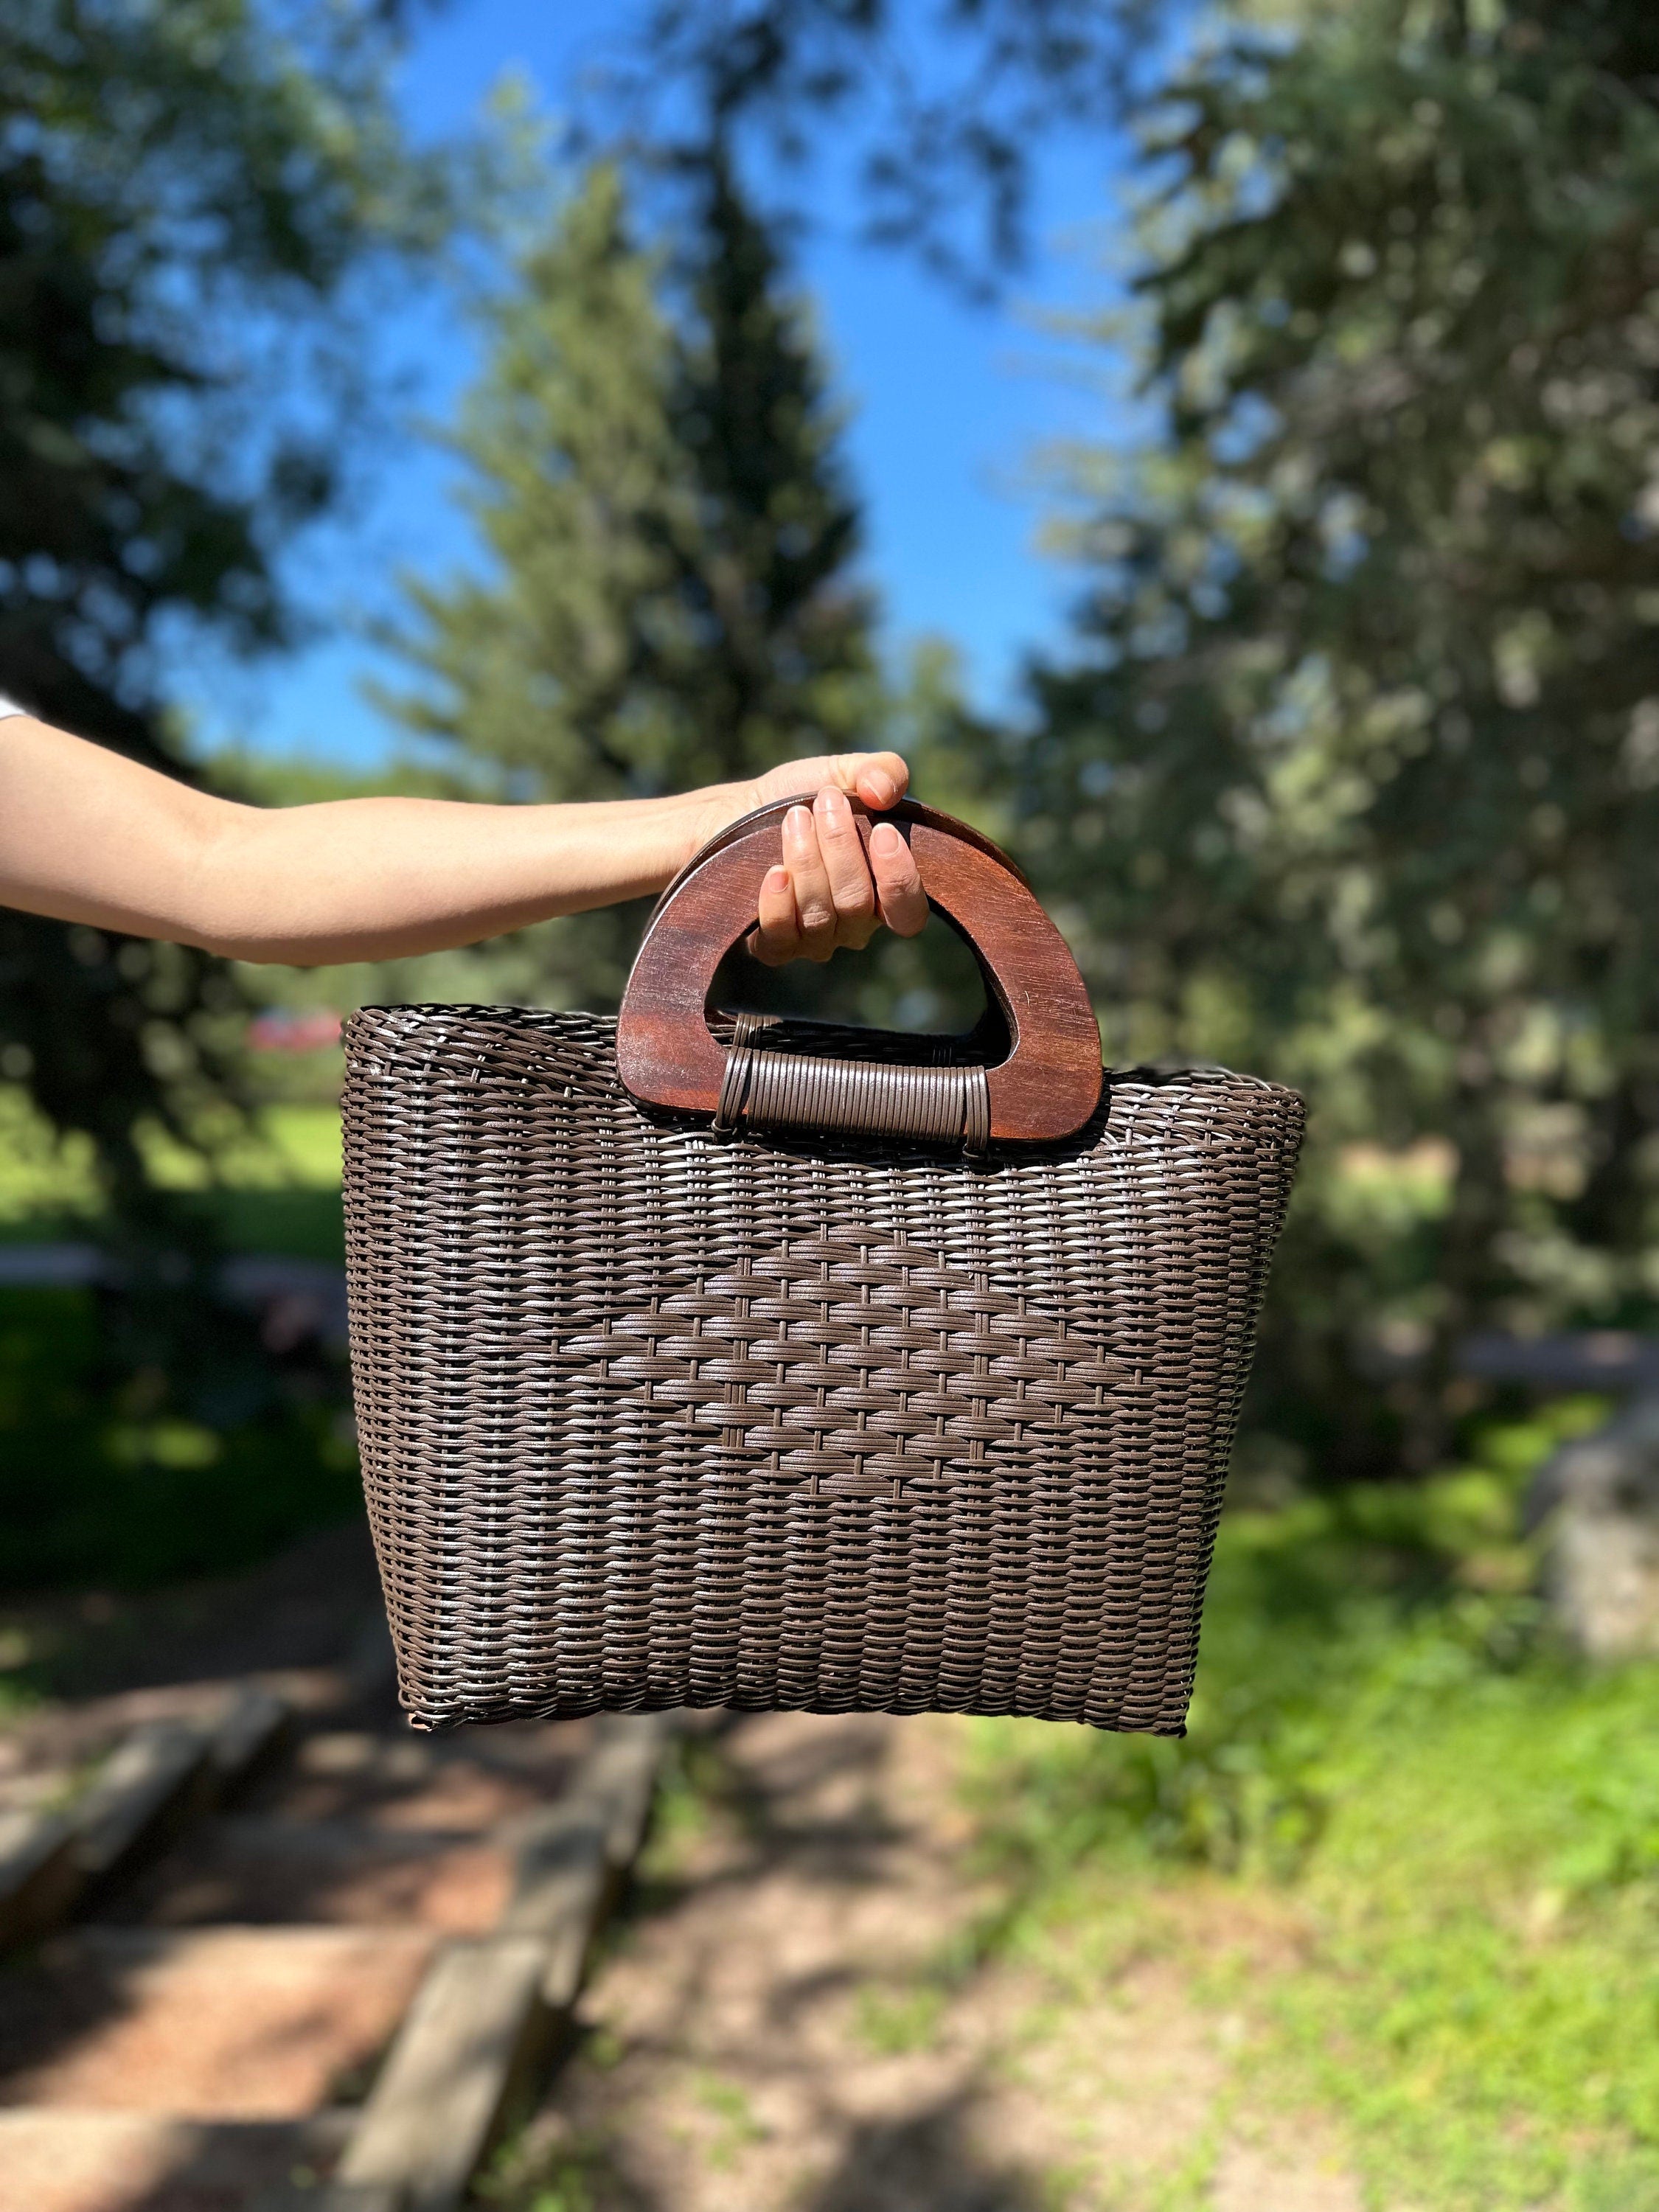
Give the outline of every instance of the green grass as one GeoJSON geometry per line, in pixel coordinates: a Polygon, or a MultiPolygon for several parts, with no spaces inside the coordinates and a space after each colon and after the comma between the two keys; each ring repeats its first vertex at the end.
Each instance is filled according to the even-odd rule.
{"type": "MultiPolygon", "coordinates": [[[[1523,1474],[1557,1437],[1595,1416],[1583,1403],[1489,1435],[1477,1462],[1418,1488],[1378,1489],[1226,1522],[1218,1552],[1189,1736],[1180,1742],[1108,1738],[1006,1722],[978,1723],[971,1786],[988,1865],[1003,1876],[1003,1910],[986,1941],[1085,1956],[1091,1926],[1121,1942],[1123,1929],[1195,1885],[1293,1905],[1311,1935],[1299,1956],[1265,1972],[1233,1967],[1225,2000],[1255,2009],[1258,2092],[1328,2105],[1342,2116],[1375,2204],[1408,2203],[1425,2212],[1639,2212],[1659,2204],[1659,1663],[1591,1670],[1558,1646],[1528,1589],[1531,1563],[1513,1534],[1523,1474]]],[[[1225,1981],[1226,1960],[1193,1960],[1225,1981]]]]}
{"type": "Polygon", "coordinates": [[[94,1300],[84,1291],[0,1290],[0,1587],[10,1591],[88,1583],[131,1589],[249,1565],[296,1534],[350,1514],[360,1502],[355,1450],[328,1406],[277,1401],[239,1411],[233,1404],[212,1421],[144,1405],[142,1389],[113,1390],[106,1383],[94,1300]]]}
{"type": "MultiPolygon", "coordinates": [[[[343,1257],[340,1207],[340,1127],[337,1109],[329,1106],[281,1104],[265,1108],[254,1131],[238,1134],[221,1147],[210,1163],[157,1133],[145,1146],[150,1170],[160,1185],[200,1192],[228,1249],[337,1261],[343,1257]]],[[[0,1243],[52,1241],[85,1236],[95,1228],[100,1200],[88,1146],[77,1138],[57,1143],[15,1087],[0,1086],[0,1243]]]]}
{"type": "Polygon", "coordinates": [[[304,1259],[344,1265],[343,1226],[338,1182],[311,1188],[302,1185],[269,1188],[234,1188],[215,1191],[210,1210],[223,1245],[229,1250],[304,1259]]]}
{"type": "Polygon", "coordinates": [[[860,2041],[872,2052],[884,2057],[928,2049],[936,2041],[951,1990],[945,1976],[937,1975],[890,1988],[869,1986],[859,1990],[854,2014],[854,2031],[860,2041]]]}
{"type": "MultiPolygon", "coordinates": [[[[217,1405],[189,1418],[137,1376],[118,1385],[110,1376],[94,1297],[79,1290],[0,1290],[0,1587],[11,1591],[89,1583],[130,1589],[248,1565],[295,1534],[357,1510],[355,1452],[343,1437],[337,1408],[251,1394],[228,1372],[217,1405]]],[[[147,1147],[158,1182],[198,1193],[226,1249],[342,1260],[338,1113],[332,1107],[271,1106],[255,1131],[237,1135],[209,1164],[158,1136],[147,1147]]],[[[0,1241],[15,1243],[83,1237],[97,1231],[99,1196],[86,1146],[54,1142],[15,1090],[0,1089],[0,1241]]]]}

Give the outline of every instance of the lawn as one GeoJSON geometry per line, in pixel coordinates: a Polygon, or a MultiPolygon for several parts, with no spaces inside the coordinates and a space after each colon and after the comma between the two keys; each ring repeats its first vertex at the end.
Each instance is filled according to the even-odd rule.
{"type": "MultiPolygon", "coordinates": [[[[0,1589],[13,1591],[89,1584],[131,1588],[246,1566],[302,1531],[357,1510],[360,1499],[342,1375],[270,1380],[254,1346],[207,1346],[190,1329],[180,1341],[198,1370],[190,1377],[145,1369],[143,1355],[112,1358],[94,1292],[79,1288],[0,1287],[0,1589]]],[[[332,1108],[277,1104],[208,1162],[159,1137],[149,1147],[157,1182],[199,1194],[225,1249],[342,1261],[338,1113],[332,1108]]],[[[54,1144],[15,1091],[0,1091],[0,1244],[71,1241],[97,1233],[98,1193],[84,1146],[54,1144]]]]}
{"type": "MultiPolygon", "coordinates": [[[[265,1107],[255,1128],[232,1137],[209,1161],[156,1134],[146,1147],[155,1179],[168,1188],[202,1191],[228,1249],[343,1261],[343,1250],[340,1207],[340,1125],[337,1109],[326,1105],[275,1104],[265,1107]]],[[[95,1224],[99,1196],[87,1145],[78,1139],[57,1145],[15,1088],[0,1087],[0,1243],[57,1241],[86,1235],[95,1224]]]]}
{"type": "Polygon", "coordinates": [[[88,1586],[132,1589],[248,1567],[303,1531],[348,1516],[360,1507],[356,1453],[343,1416],[343,1395],[271,1395],[231,1367],[208,1378],[216,1403],[154,1403],[143,1370],[111,1387],[94,1294],[80,1289],[0,1289],[0,1592],[88,1586]]]}
{"type": "Polygon", "coordinates": [[[1596,1411],[1580,1402],[1487,1434],[1479,1461],[1416,1490],[1382,1488],[1226,1520],[1218,1552],[1189,1736],[1171,1743],[995,1722],[975,1723],[968,1793],[999,1903],[983,1933],[987,1954],[1025,1954],[1076,1990],[1130,1943],[1167,1942],[1217,2010],[1242,2013],[1251,2027],[1244,2094],[1335,2114],[1372,2204],[1424,2212],[1644,2212],[1659,2197],[1659,1662],[1592,1670],[1561,1647],[1530,1588],[1532,1562],[1515,1536],[1516,1496],[1541,1451],[1596,1411]],[[1271,1947],[1214,1941],[1218,1893],[1239,1929],[1289,1926],[1295,1940],[1271,1947]],[[1201,1893],[1205,1941],[1182,1936],[1201,1893]]]}

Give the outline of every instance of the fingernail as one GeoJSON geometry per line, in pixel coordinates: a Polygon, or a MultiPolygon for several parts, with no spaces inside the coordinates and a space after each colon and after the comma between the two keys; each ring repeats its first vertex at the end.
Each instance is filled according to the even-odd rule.
{"type": "Polygon", "coordinates": [[[787,888],[790,880],[787,870],[781,865],[775,865],[768,870],[763,887],[765,892],[778,893],[787,888]]]}
{"type": "Polygon", "coordinates": [[[836,787],[825,787],[817,793],[817,805],[827,819],[837,821],[848,811],[847,800],[843,793],[836,787]]]}
{"type": "Polygon", "coordinates": [[[863,787],[872,795],[872,803],[882,809],[895,804],[898,789],[893,780],[885,771],[872,769],[866,771],[860,780],[863,787]]]}
{"type": "Polygon", "coordinates": [[[796,805],[791,808],[786,818],[785,830],[797,839],[806,836],[811,832],[812,819],[811,812],[805,805],[796,805]]]}
{"type": "Polygon", "coordinates": [[[896,828],[893,824],[884,823],[875,825],[871,834],[870,848],[872,853],[881,858],[896,857],[903,847],[904,842],[896,828]]]}

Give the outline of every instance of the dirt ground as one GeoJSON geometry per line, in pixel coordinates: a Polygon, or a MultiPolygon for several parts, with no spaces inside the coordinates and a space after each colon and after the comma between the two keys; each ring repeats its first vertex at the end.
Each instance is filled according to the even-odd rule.
{"type": "MultiPolygon", "coordinates": [[[[988,1899],[963,1871],[968,1832],[952,1782],[962,1734],[955,1722],[788,1715],[729,1721],[695,1747],[696,1795],[672,1796],[645,1880],[584,2004],[584,2035],[541,2114],[503,2158],[490,2193],[525,2212],[1362,2212],[1359,2189],[1316,2115],[1261,2112],[1241,2076],[1249,2021],[1194,1989],[1182,1944],[1127,1919],[1075,1958],[1011,1957],[975,1942],[988,1899]]],[[[1244,1972],[1295,1936],[1293,1929],[1226,1924],[1208,1931],[1244,1972]]],[[[1199,1914],[1238,1910],[1198,1899],[1199,1914]]]]}
{"type": "MultiPolygon", "coordinates": [[[[656,1838],[584,1998],[579,2037],[540,2113],[505,2151],[487,2194],[508,2212],[1362,2212],[1361,2191],[1320,2116],[1263,2106],[1249,2069],[1249,1989],[1300,1936],[1292,1917],[1249,1922],[1238,1896],[1189,1881],[1121,1899],[1115,1915],[1045,1951],[982,1941],[997,1893],[969,1872],[970,1826],[957,1783],[965,1728],[948,1718],[713,1717],[686,1736],[684,1778],[665,1790],[656,1838]]],[[[263,1670],[299,1698],[359,1633],[385,1641],[371,1560],[361,1528],[313,1538],[253,1576],[155,1600],[21,1608],[0,1617],[0,1631],[41,1656],[54,1697],[0,1734],[0,1802],[30,1802],[67,1756],[89,1761],[133,1722],[190,1710],[232,1677],[263,1670]]]]}

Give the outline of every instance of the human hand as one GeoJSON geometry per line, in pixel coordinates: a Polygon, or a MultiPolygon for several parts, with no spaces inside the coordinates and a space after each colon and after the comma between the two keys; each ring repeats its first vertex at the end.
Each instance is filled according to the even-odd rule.
{"type": "Polygon", "coordinates": [[[867,853],[847,794],[854,791],[876,812],[895,805],[909,782],[909,774],[896,753],[845,754],[826,761],[794,761],[763,779],[781,796],[811,788],[811,780],[830,769],[811,805],[795,805],[783,817],[783,863],[767,871],[759,892],[759,925],[749,933],[748,950],[767,967],[781,967],[791,960],[828,960],[843,946],[861,952],[884,922],[900,938],[913,938],[927,921],[927,896],[910,848],[892,823],[873,823],[867,853]]]}
{"type": "Polygon", "coordinates": [[[672,797],[582,804],[497,806],[388,796],[266,810],[239,805],[180,783],[27,715],[8,718],[0,757],[0,905],[101,930],[198,946],[231,959],[307,966],[405,957],[477,942],[557,915],[581,912],[661,890],[711,836],[766,803],[829,789],[837,796],[793,814],[785,833],[786,864],[757,895],[757,950],[773,963],[866,942],[882,918],[907,934],[921,927],[927,911],[908,847],[890,823],[876,829],[866,864],[848,795],[879,813],[901,799],[908,780],[904,761],[890,752],[812,757],[783,764],[763,777],[672,797]]]}
{"type": "Polygon", "coordinates": [[[848,797],[855,795],[872,812],[881,813],[898,802],[908,788],[908,769],[900,755],[884,752],[805,757],[781,764],[750,783],[725,785],[690,796],[696,811],[686,823],[690,851],[744,815],[782,799],[815,792],[813,803],[792,808],[782,828],[783,863],[769,871],[758,890],[758,924],[747,940],[748,950],[765,964],[777,966],[802,957],[825,963],[838,948],[862,949],[883,923],[902,936],[918,934],[927,919],[927,902],[909,846],[894,824],[877,822],[871,830],[867,855],[848,797]]]}
{"type": "Polygon", "coordinates": [[[782,823],[783,862],[768,870],[758,891],[758,925],[748,939],[748,950],[766,966],[779,966],[799,957],[826,963],[838,948],[863,949],[883,922],[900,936],[914,936],[924,927],[929,909],[917,866],[908,844],[894,823],[877,822],[871,830],[867,856],[852,808],[842,791],[830,784],[820,788],[811,806],[793,806],[782,823]]]}

